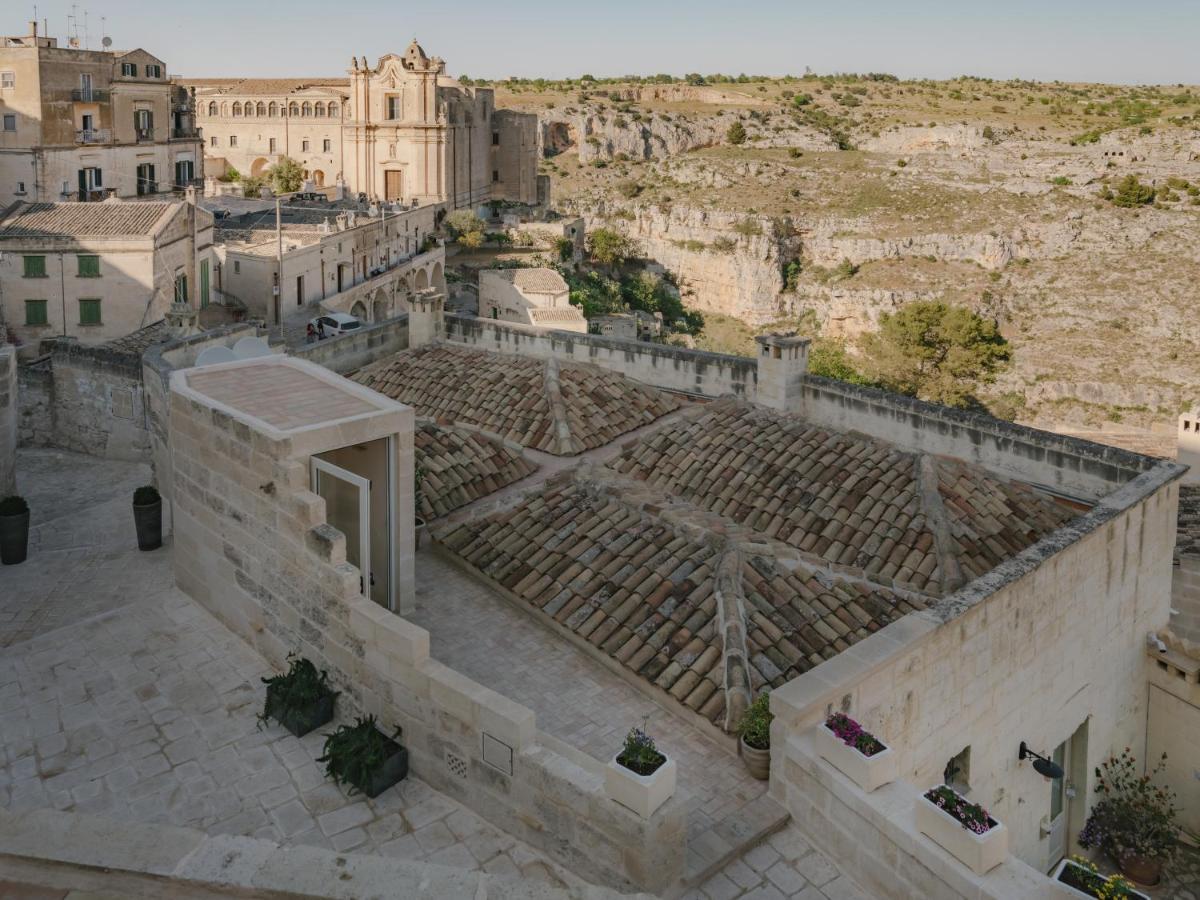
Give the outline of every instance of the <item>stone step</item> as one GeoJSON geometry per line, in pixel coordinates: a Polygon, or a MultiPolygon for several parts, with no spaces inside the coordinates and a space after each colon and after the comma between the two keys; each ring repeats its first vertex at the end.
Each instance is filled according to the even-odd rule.
{"type": "Polygon", "coordinates": [[[681,892],[697,887],[730,862],[786,825],[790,817],[784,808],[765,793],[688,840],[685,874],[680,887],[681,892]]]}

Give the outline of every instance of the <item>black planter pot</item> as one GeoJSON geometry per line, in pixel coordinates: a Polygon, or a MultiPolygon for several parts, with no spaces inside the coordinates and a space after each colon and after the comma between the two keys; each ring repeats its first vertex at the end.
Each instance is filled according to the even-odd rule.
{"type": "Polygon", "coordinates": [[[152,504],[140,505],[134,503],[133,508],[139,551],[150,551],[162,547],[162,503],[161,498],[152,504]]]}
{"type": "Polygon", "coordinates": [[[389,748],[389,753],[383,764],[362,783],[353,779],[348,779],[353,786],[370,798],[374,798],[406,777],[408,770],[408,754],[406,748],[388,739],[387,743],[389,748]]]}
{"type": "Polygon", "coordinates": [[[0,516],[0,563],[7,565],[19,564],[25,561],[27,554],[28,535],[30,512],[27,510],[16,515],[0,516]]]}
{"type": "Polygon", "coordinates": [[[329,694],[302,709],[285,710],[281,713],[277,711],[276,692],[273,685],[267,685],[266,715],[276,720],[296,737],[301,737],[332,720],[334,712],[335,694],[329,694]]]}

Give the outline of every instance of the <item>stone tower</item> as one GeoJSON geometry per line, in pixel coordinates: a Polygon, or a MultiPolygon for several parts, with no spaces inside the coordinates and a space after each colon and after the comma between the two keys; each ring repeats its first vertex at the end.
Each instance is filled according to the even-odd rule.
{"type": "Polygon", "coordinates": [[[445,334],[444,317],[444,309],[445,295],[433,289],[428,289],[414,293],[409,301],[410,306],[409,319],[409,349],[414,349],[441,340],[445,334]]]}

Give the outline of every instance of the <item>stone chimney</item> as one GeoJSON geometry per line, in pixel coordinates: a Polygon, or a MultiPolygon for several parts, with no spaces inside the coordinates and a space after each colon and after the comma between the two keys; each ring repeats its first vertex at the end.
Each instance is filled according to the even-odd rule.
{"type": "Polygon", "coordinates": [[[1178,422],[1178,462],[1190,466],[1190,470],[1184,475],[1181,483],[1185,485],[1200,485],[1200,404],[1189,411],[1180,415],[1178,422]]]}
{"type": "Polygon", "coordinates": [[[797,413],[802,412],[803,402],[803,383],[806,376],[810,339],[798,337],[795,333],[783,334],[772,333],[755,337],[760,349],[758,358],[756,402],[764,406],[782,411],[797,413]]]}
{"type": "Polygon", "coordinates": [[[444,317],[445,295],[433,289],[426,289],[416,293],[410,298],[409,327],[409,349],[414,349],[441,340],[445,334],[444,317]]]}
{"type": "Polygon", "coordinates": [[[165,315],[167,326],[172,338],[182,339],[199,333],[198,311],[189,305],[177,301],[172,303],[165,315]]]}

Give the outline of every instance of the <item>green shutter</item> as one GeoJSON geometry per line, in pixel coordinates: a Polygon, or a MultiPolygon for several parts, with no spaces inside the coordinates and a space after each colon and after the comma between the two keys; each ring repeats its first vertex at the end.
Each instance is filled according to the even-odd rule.
{"type": "Polygon", "coordinates": [[[97,325],[101,324],[101,299],[79,299],[79,325],[97,325]]]}
{"type": "Polygon", "coordinates": [[[48,325],[47,310],[47,301],[44,299],[30,299],[25,301],[25,307],[26,311],[25,322],[27,326],[48,325]]]}
{"type": "Polygon", "coordinates": [[[93,255],[77,255],[78,277],[100,277],[100,257],[93,255]]]}
{"type": "Polygon", "coordinates": [[[210,298],[210,286],[209,261],[206,259],[200,261],[200,304],[201,308],[205,308],[209,304],[210,298]]]}
{"type": "Polygon", "coordinates": [[[45,256],[24,256],[24,277],[46,277],[45,256]]]}

